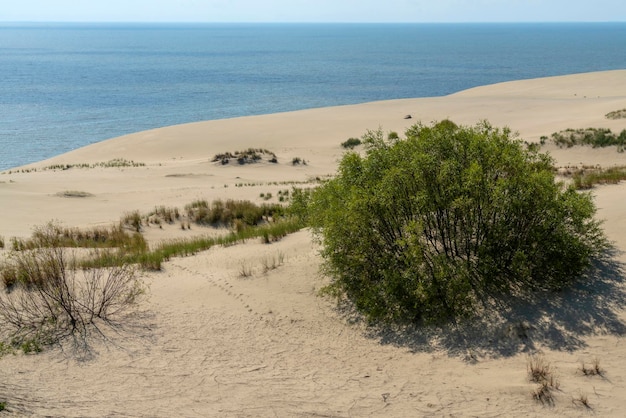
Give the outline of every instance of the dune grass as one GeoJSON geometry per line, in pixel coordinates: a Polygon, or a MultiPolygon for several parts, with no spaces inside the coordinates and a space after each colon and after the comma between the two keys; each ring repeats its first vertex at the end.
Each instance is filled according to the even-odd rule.
{"type": "Polygon", "coordinates": [[[577,170],[571,174],[573,185],[576,189],[581,190],[592,189],[595,185],[612,184],[616,184],[626,179],[626,166],[618,166],[604,169],[598,167],[588,168],[584,168],[577,170]]]}
{"type": "MultiPolygon", "coordinates": [[[[626,146],[626,130],[621,131],[618,135],[609,129],[599,128],[569,129],[553,133],[551,136],[552,141],[561,148],[565,147],[569,148],[582,145],[591,146],[594,148],[600,147],[617,146],[618,152],[623,152],[626,146]]],[[[541,140],[545,141],[544,136],[541,140]]]]}

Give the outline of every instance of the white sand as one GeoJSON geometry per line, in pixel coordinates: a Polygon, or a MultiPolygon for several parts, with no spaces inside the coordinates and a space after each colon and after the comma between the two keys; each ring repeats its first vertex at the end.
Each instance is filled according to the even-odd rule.
{"type": "MultiPolygon", "coordinates": [[[[94,342],[94,357],[80,362],[68,352],[53,348],[35,356],[6,356],[0,360],[0,401],[6,400],[11,415],[87,417],[114,416],[225,416],[229,417],[302,416],[622,416],[626,398],[626,349],[622,335],[626,318],[619,282],[599,300],[593,292],[578,292],[544,309],[560,328],[551,327],[538,307],[516,309],[503,324],[480,324],[439,332],[380,333],[341,315],[330,301],[316,296],[316,291],[328,281],[318,273],[320,258],[308,232],[304,230],[270,246],[255,242],[227,248],[215,248],[193,257],[175,259],[165,264],[164,272],[147,274],[151,295],[133,329],[111,336],[110,342],[94,342]],[[543,407],[532,399],[526,371],[527,353],[539,350],[556,366],[561,385],[553,407],[543,407]],[[606,376],[583,377],[579,363],[598,357],[606,376]],[[525,318],[534,321],[530,341],[518,337],[515,325],[525,318]],[[285,264],[264,274],[263,259],[282,255],[285,264]],[[586,394],[591,411],[572,401],[586,394]],[[251,278],[238,276],[243,265],[253,270],[251,278]]],[[[348,138],[361,136],[367,129],[402,132],[413,123],[448,118],[466,125],[485,119],[498,126],[506,125],[531,142],[564,128],[608,127],[618,132],[626,128],[626,119],[608,120],[603,116],[610,111],[626,108],[626,71],[613,71],[497,84],[473,89],[445,97],[398,100],[181,125],[129,135],[86,147],[27,167],[40,168],[59,163],[94,163],[120,157],[145,163],[146,167],[81,169],[0,174],[0,236],[29,236],[32,227],[56,219],[69,226],[107,225],[132,209],[147,212],[158,205],[182,207],[195,199],[244,198],[261,202],[260,193],[276,193],[292,186],[269,182],[303,181],[332,174],[343,151],[339,144],[348,138]],[[280,164],[222,165],[209,162],[214,154],[248,148],[266,148],[276,153],[280,164]],[[86,198],[63,198],[55,195],[70,189],[94,194],[86,198]],[[307,166],[291,166],[293,156],[306,159],[307,166]]],[[[593,190],[607,233],[621,251],[626,251],[626,183],[593,190]]],[[[577,164],[626,165],[626,156],[612,149],[594,150],[587,148],[564,150],[547,147],[560,165],[577,164]]],[[[146,234],[152,240],[191,234],[176,227],[149,227],[146,234]]],[[[608,279],[625,277],[617,267],[605,273],[608,279]]],[[[617,254],[615,262],[626,262],[624,254],[617,254]]]]}

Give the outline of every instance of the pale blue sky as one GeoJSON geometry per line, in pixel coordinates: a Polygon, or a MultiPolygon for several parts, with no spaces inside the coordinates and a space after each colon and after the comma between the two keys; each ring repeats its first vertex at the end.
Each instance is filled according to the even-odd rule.
{"type": "Polygon", "coordinates": [[[626,1],[622,0],[312,0],[13,0],[4,0],[0,10],[0,21],[64,21],[179,22],[517,22],[626,21],[626,1]]]}

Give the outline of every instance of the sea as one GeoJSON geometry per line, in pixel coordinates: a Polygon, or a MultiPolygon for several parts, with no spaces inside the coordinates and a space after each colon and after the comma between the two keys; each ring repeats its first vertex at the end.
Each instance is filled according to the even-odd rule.
{"type": "Polygon", "coordinates": [[[93,143],[133,132],[183,123],[390,99],[441,96],[477,86],[512,80],[626,68],[626,23],[408,24],[258,24],[0,23],[0,171],[44,159],[93,143]]]}

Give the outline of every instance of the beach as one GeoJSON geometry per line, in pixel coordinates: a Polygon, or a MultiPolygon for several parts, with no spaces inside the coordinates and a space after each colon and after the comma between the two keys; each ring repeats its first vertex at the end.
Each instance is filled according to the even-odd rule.
{"type": "MultiPolygon", "coordinates": [[[[333,301],[317,294],[329,279],[320,272],[319,248],[307,228],[270,245],[254,240],[225,248],[215,247],[190,257],[171,259],[160,272],[142,273],[150,296],[139,307],[141,313],[129,327],[94,343],[90,357],[78,359],[70,351],[53,346],[36,355],[6,355],[0,359],[0,401],[7,401],[7,415],[86,417],[221,416],[230,417],[493,416],[622,416],[626,398],[626,345],[626,299],[622,299],[626,241],[626,183],[596,186],[592,192],[608,238],[616,245],[611,268],[600,279],[607,287],[559,297],[560,303],[516,308],[498,323],[401,330],[373,327],[337,308],[333,301]],[[555,367],[560,383],[553,406],[544,406],[530,396],[536,385],[527,380],[528,355],[540,353],[555,367]],[[550,327],[550,316],[557,316],[562,305],[573,307],[565,328],[550,327]],[[597,359],[605,372],[600,376],[586,376],[580,367],[597,359]],[[281,266],[267,271],[264,260],[281,257],[281,266]],[[242,265],[252,273],[241,278],[242,265]],[[587,396],[589,407],[579,403],[582,396],[587,396]]],[[[414,124],[448,119],[467,126],[487,119],[493,126],[508,127],[531,144],[567,128],[610,128],[614,133],[626,129],[626,119],[606,119],[606,113],[626,108],[626,69],[509,82],[474,88],[443,97],[394,100],[176,125],[115,138],[0,174],[0,237],[29,237],[33,228],[53,220],[67,227],[110,226],[132,210],[145,214],[160,206],[183,208],[197,199],[247,199],[259,204],[278,202],[279,192],[295,187],[312,187],[335,173],[345,149],[339,144],[372,130],[401,133],[414,124]],[[213,160],[215,155],[251,148],[268,150],[276,155],[278,163],[226,164],[213,160]],[[115,159],[123,159],[128,163],[115,168],[115,159]]],[[[615,148],[560,148],[548,142],[541,149],[551,154],[557,167],[626,165],[626,155],[615,148]]],[[[147,225],[142,232],[150,243],[202,234],[202,228],[183,229],[178,225],[147,225]]]]}

